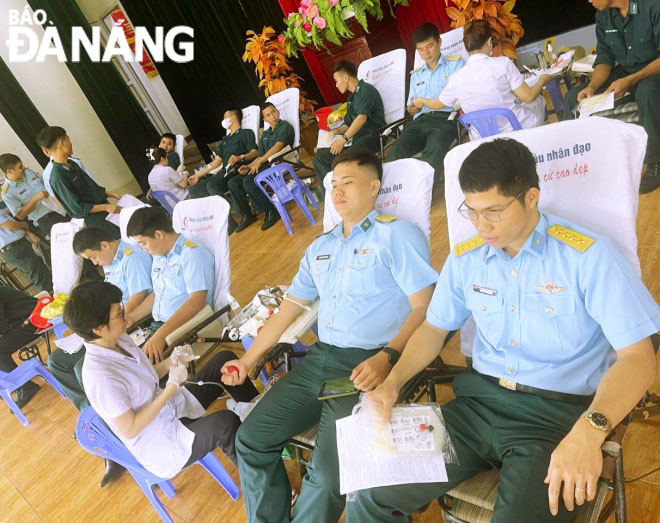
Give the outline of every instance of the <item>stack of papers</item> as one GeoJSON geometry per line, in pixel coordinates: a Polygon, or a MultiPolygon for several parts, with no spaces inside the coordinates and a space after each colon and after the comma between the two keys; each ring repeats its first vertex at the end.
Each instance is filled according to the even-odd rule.
{"type": "Polygon", "coordinates": [[[595,113],[614,108],[614,91],[597,95],[583,99],[578,106],[579,118],[585,118],[595,113]]]}

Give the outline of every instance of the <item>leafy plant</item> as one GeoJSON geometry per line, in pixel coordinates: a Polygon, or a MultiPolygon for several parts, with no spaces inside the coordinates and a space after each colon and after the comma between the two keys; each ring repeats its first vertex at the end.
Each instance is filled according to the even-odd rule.
{"type": "MultiPolygon", "coordinates": [[[[288,55],[297,55],[298,50],[312,44],[317,48],[325,47],[325,41],[330,42],[338,46],[342,45],[341,38],[352,38],[353,34],[345,20],[345,11],[352,12],[364,31],[368,33],[367,20],[367,13],[378,20],[383,18],[383,11],[381,5],[381,0],[301,0],[298,11],[290,13],[285,20],[287,29],[278,37],[285,47],[288,55]]],[[[386,0],[391,13],[395,5],[409,5],[408,0],[386,0]]]]}
{"type": "MultiPolygon", "coordinates": [[[[317,102],[306,97],[307,93],[301,89],[300,78],[289,63],[285,48],[281,42],[276,37],[276,31],[271,27],[264,27],[260,35],[251,30],[246,31],[247,39],[245,51],[242,58],[244,62],[252,62],[256,64],[255,71],[260,80],[258,86],[263,89],[265,98],[291,87],[296,87],[300,89],[300,105],[299,109],[301,113],[313,116],[314,106],[317,102]]],[[[302,124],[306,125],[304,119],[302,124]]]]}
{"type": "Polygon", "coordinates": [[[525,32],[517,15],[511,13],[517,0],[445,0],[447,14],[452,20],[451,28],[463,27],[469,21],[487,19],[493,31],[494,49],[494,55],[502,54],[512,59],[516,59],[515,47],[525,32]],[[449,6],[451,2],[455,7],[449,6]]]}

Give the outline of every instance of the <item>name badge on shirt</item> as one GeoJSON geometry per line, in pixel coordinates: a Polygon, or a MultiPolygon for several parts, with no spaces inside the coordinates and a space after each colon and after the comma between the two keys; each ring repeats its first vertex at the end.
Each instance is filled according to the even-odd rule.
{"type": "Polygon", "coordinates": [[[416,85],[417,87],[421,86],[425,84],[425,81],[421,81],[422,82],[418,82],[416,85]]]}
{"type": "Polygon", "coordinates": [[[630,5],[630,12],[633,16],[634,15],[638,14],[638,6],[637,2],[631,2],[630,5]]]}
{"type": "Polygon", "coordinates": [[[152,272],[155,272],[156,273],[161,271],[161,268],[154,268],[153,267],[152,272]]]}
{"type": "Polygon", "coordinates": [[[326,254],[322,255],[318,255],[316,258],[316,260],[326,260],[330,259],[330,255],[329,254],[326,254]]]}
{"type": "Polygon", "coordinates": [[[20,195],[24,194],[25,193],[27,189],[23,189],[19,194],[20,195]]]}
{"type": "Polygon", "coordinates": [[[497,295],[497,290],[492,289],[474,284],[473,285],[473,291],[493,297],[497,295]]]}

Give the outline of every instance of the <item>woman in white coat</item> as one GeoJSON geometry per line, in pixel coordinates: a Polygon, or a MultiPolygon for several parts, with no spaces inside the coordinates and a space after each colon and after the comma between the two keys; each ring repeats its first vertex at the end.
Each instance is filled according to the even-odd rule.
{"type": "MultiPolygon", "coordinates": [[[[542,75],[531,88],[524,80],[523,76],[518,70],[512,60],[504,56],[492,57],[492,29],[486,20],[477,20],[464,25],[464,44],[470,55],[465,65],[450,77],[448,82],[438,99],[417,98],[413,103],[420,108],[427,106],[435,111],[444,107],[454,107],[459,104],[464,113],[491,108],[505,108],[511,110],[517,118],[522,128],[532,128],[542,124],[545,116],[545,100],[541,94],[542,88],[552,79],[547,75],[542,75]]],[[[507,132],[513,129],[506,119],[498,123],[500,132],[507,132]]]]}

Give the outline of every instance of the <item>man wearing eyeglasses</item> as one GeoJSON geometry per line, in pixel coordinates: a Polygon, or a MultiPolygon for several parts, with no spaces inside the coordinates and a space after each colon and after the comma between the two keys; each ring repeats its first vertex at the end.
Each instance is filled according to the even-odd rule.
{"type": "Polygon", "coordinates": [[[513,140],[497,139],[479,146],[464,160],[458,177],[466,199],[458,211],[473,223],[480,236],[457,245],[445,263],[424,322],[410,338],[399,360],[383,383],[368,396],[382,406],[387,418],[402,385],[436,358],[449,331],[457,330],[473,315],[477,328],[472,355],[474,369],[454,379],[455,399],[441,408],[459,463],[447,465],[448,482],[391,486],[359,491],[355,503],[348,503],[346,522],[406,522],[406,516],[483,470],[500,468],[499,485],[492,521],[570,521],[575,507],[594,498],[602,464],[601,447],[609,431],[627,415],[654,380],[656,364],[650,336],[660,329],[660,308],[632,268],[610,240],[537,209],[540,193],[534,158],[525,146],[513,140]]]}

